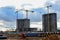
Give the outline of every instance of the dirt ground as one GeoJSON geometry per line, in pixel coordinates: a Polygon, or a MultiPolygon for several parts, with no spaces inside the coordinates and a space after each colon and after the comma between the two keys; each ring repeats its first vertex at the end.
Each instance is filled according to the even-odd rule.
{"type": "MultiPolygon", "coordinates": [[[[0,39],[1,40],[48,40],[48,37],[30,37],[22,38],[16,35],[15,36],[13,35],[9,35],[7,39],[0,39]]],[[[56,35],[49,35],[49,39],[50,38],[49,40],[53,40],[54,39],[55,40],[55,37],[56,39],[58,37],[59,39],[60,40],[60,35],[57,36],[57,37],[54,36],[56,35]]],[[[59,40],[57,39],[56,40],[59,40]]]]}

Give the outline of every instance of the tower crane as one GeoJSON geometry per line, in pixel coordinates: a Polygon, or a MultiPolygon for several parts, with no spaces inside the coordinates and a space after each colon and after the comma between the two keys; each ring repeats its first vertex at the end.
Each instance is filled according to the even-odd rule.
{"type": "Polygon", "coordinates": [[[50,20],[49,13],[50,9],[49,11],[50,7],[52,7],[52,5],[48,5],[50,6],[47,6],[47,10],[48,16],[48,32],[50,32],[50,20]]]}
{"type": "Polygon", "coordinates": [[[21,9],[16,11],[17,15],[17,20],[18,18],[18,12],[21,11],[25,11],[26,13],[26,19],[28,19],[28,12],[32,12],[33,13],[35,11],[27,10],[21,9]]]}

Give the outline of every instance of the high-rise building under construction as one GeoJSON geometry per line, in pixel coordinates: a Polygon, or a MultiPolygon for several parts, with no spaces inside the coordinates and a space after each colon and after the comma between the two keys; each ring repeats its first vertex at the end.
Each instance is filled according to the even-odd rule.
{"type": "Polygon", "coordinates": [[[44,14],[43,17],[43,31],[46,32],[57,32],[57,17],[56,13],[51,13],[47,14],[44,14]]]}
{"type": "Polygon", "coordinates": [[[26,28],[30,28],[30,19],[17,19],[17,27],[16,31],[20,32],[24,32],[26,28]]]}

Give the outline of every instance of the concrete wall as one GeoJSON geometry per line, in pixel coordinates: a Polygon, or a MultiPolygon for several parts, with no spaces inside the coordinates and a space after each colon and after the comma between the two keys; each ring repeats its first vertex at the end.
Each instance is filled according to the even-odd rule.
{"type": "Polygon", "coordinates": [[[24,28],[30,28],[30,19],[17,19],[17,30],[20,32],[24,31],[24,28]]]}
{"type": "Polygon", "coordinates": [[[57,17],[56,13],[50,13],[48,14],[44,14],[43,17],[43,31],[46,32],[56,32],[57,30],[57,17]]]}

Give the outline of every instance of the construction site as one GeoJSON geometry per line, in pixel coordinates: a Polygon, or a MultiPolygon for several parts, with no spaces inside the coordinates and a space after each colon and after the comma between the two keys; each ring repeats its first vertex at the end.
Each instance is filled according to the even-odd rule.
{"type": "Polygon", "coordinates": [[[52,6],[47,6],[48,12],[47,14],[43,14],[42,16],[42,20],[43,30],[41,31],[35,31],[38,29],[34,28],[30,28],[30,19],[28,17],[28,12],[32,12],[33,13],[35,11],[24,10],[22,10],[26,12],[26,18],[24,19],[19,19],[18,16],[18,11],[16,11],[17,15],[16,20],[16,30],[14,31],[5,31],[3,34],[1,31],[0,35],[1,33],[0,38],[2,40],[60,40],[60,32],[57,31],[57,13],[49,13],[49,7],[50,7],[52,6]]]}
{"type": "Polygon", "coordinates": [[[36,34],[34,33],[36,36],[34,36],[32,35],[33,33],[32,34],[30,34],[30,36],[22,33],[21,34],[7,34],[7,39],[4,39],[4,40],[60,40],[60,33],[43,33],[41,34],[41,33],[38,33],[36,34]],[[32,36],[31,35],[32,35],[32,36]]]}
{"type": "Polygon", "coordinates": [[[60,40],[60,32],[57,32],[57,16],[56,13],[49,13],[49,14],[45,14],[42,17],[43,18],[43,31],[37,32],[37,31],[35,31],[36,29],[34,29],[32,30],[32,29],[30,29],[29,25],[30,25],[30,20],[29,19],[19,19],[17,20],[17,28],[15,32],[13,30],[12,32],[6,32],[3,35],[7,36],[7,38],[6,39],[4,38],[4,40],[60,40]],[[26,30],[27,29],[27,30],[26,30]],[[34,31],[35,31],[35,32],[34,31]]]}

